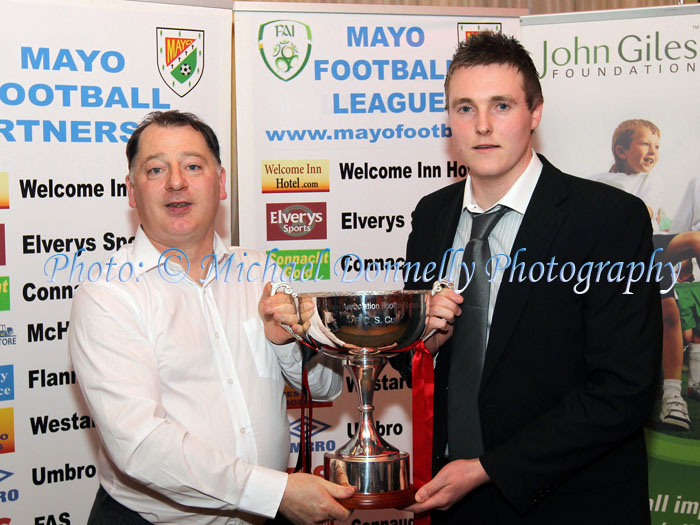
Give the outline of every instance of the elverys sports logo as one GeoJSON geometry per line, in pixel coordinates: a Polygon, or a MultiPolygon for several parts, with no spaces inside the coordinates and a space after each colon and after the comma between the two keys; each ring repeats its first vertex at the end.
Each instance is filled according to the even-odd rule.
{"type": "Polygon", "coordinates": [[[156,27],[157,43],[157,65],[161,77],[169,88],[175,92],[178,96],[183,97],[193,89],[202,77],[204,66],[204,30],[156,27]]]}
{"type": "Polygon", "coordinates": [[[291,20],[274,20],[261,25],[259,29],[258,38],[259,49],[263,60],[269,70],[281,80],[288,81],[297,76],[305,67],[310,57],[312,37],[310,27],[300,22],[291,20]]]}

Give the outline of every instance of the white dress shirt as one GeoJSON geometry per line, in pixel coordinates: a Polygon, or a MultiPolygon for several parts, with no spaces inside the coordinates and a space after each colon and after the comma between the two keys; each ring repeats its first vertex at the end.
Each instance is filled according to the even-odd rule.
{"type": "MultiPolygon", "coordinates": [[[[115,253],[112,279],[81,283],[73,302],[68,345],[79,382],[100,437],[99,482],[111,496],[152,523],[202,524],[256,523],[276,514],[286,485],[290,443],[284,388],[285,378],[297,387],[301,381],[301,355],[297,343],[279,346],[267,342],[257,308],[263,287],[262,272],[251,272],[252,282],[237,279],[239,262],[247,268],[257,261],[264,268],[265,254],[238,248],[227,249],[217,235],[213,249],[220,265],[229,257],[234,257],[229,281],[210,275],[201,287],[188,277],[174,283],[162,277],[164,267],[181,271],[175,263],[159,264],[160,254],[140,228],[133,243],[115,253]],[[128,261],[134,266],[134,275],[123,283],[113,275],[128,261]]],[[[319,355],[309,367],[309,380],[314,397],[333,398],[341,392],[342,380],[337,361],[319,355]]],[[[125,265],[122,276],[129,275],[125,265]]]]}
{"type": "MultiPolygon", "coordinates": [[[[463,201],[463,208],[453,242],[453,250],[463,250],[471,234],[472,218],[471,214],[484,213],[498,206],[504,206],[510,209],[496,225],[489,236],[489,246],[492,257],[501,254],[509,256],[524,215],[542,170],[542,163],[533,149],[531,160],[523,173],[514,183],[503,197],[491,207],[485,210],[480,207],[474,199],[472,190],[471,177],[467,177],[463,201]]],[[[492,276],[479,275],[475,278],[491,278],[488,314],[487,339],[499,288],[503,273],[492,276]]],[[[463,251],[455,252],[454,263],[454,268],[461,268],[463,251]]],[[[454,283],[459,283],[459,274],[454,277],[454,283]]],[[[501,266],[505,266],[505,260],[498,261],[501,266]]],[[[483,272],[482,268],[474,271],[483,272]]]]}

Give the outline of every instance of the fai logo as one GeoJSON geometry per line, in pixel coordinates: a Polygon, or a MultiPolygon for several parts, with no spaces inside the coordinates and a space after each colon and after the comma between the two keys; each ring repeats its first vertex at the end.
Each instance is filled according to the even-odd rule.
{"type": "Polygon", "coordinates": [[[156,31],[157,35],[157,61],[159,73],[164,81],[178,96],[183,97],[195,87],[201,78],[204,66],[204,30],[177,29],[157,27],[156,31]]]}
{"type": "Polygon", "coordinates": [[[305,67],[309,59],[311,51],[311,30],[307,25],[297,21],[289,20],[274,20],[261,25],[259,29],[258,40],[259,50],[268,69],[276,76],[284,81],[288,81],[297,76],[305,67]]]}

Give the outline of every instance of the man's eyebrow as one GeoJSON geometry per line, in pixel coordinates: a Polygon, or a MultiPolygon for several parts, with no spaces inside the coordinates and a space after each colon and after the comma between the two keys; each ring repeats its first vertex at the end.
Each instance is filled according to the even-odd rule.
{"type": "MultiPolygon", "coordinates": [[[[177,157],[180,159],[187,157],[192,157],[203,158],[201,159],[207,158],[203,154],[196,152],[189,152],[185,152],[177,153],[177,157]]],[[[147,162],[151,160],[164,160],[166,156],[164,153],[155,153],[145,158],[143,162],[147,162]]]]}
{"type": "MultiPolygon", "coordinates": [[[[514,105],[517,101],[514,97],[507,95],[495,95],[489,98],[489,102],[507,102],[514,105]]],[[[474,104],[473,98],[465,97],[460,97],[462,98],[457,98],[452,101],[452,107],[462,104],[474,104]]]]}

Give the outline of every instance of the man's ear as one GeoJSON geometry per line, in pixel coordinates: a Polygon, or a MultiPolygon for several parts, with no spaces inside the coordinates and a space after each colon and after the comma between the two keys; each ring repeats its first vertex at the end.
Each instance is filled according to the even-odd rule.
{"type": "Polygon", "coordinates": [[[130,207],[136,209],[136,204],[134,192],[134,186],[128,173],[125,178],[125,182],[127,190],[128,198],[128,202],[130,207]]]}
{"type": "Polygon", "coordinates": [[[227,198],[226,185],[226,172],[224,168],[220,168],[220,194],[219,196],[220,200],[224,200],[227,198]]]}

